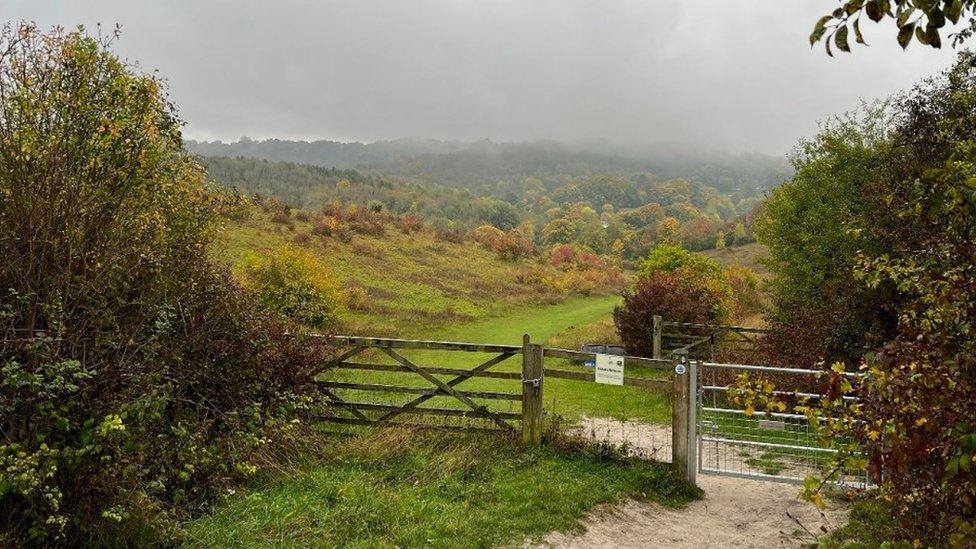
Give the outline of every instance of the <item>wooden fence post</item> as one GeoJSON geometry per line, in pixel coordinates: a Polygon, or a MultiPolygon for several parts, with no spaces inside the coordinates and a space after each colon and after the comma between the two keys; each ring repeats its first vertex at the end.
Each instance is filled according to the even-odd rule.
{"type": "Polygon", "coordinates": [[[672,462],[680,478],[688,481],[689,461],[689,413],[691,400],[690,395],[689,376],[687,360],[687,349],[682,348],[675,351],[678,356],[673,377],[672,399],[672,462]]]}
{"type": "Polygon", "coordinates": [[[541,443],[542,435],[542,422],[543,402],[542,398],[544,370],[543,365],[543,346],[538,344],[531,344],[529,334],[523,336],[522,394],[522,437],[523,443],[536,445],[541,443]]]}
{"type": "Polygon", "coordinates": [[[653,322],[652,347],[653,351],[652,356],[654,359],[658,359],[662,358],[662,317],[659,315],[653,315],[653,322]]]}

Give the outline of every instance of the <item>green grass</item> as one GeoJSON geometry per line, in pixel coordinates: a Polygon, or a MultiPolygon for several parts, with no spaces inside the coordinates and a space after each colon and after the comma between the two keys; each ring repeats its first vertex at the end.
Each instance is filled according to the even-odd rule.
{"type": "Polygon", "coordinates": [[[726,247],[722,249],[717,249],[707,250],[703,253],[723,265],[742,265],[750,269],[762,278],[768,278],[770,274],[769,270],[763,262],[768,255],[768,251],[765,246],[757,242],[754,242],[740,246],[726,247]]]}
{"type": "Polygon", "coordinates": [[[612,502],[626,496],[656,501],[667,506],[680,506],[701,492],[676,480],[669,466],[621,458],[593,447],[551,445],[532,449],[502,438],[436,434],[421,435],[401,430],[383,430],[337,445],[326,463],[313,463],[226,498],[214,514],[187,524],[191,547],[494,547],[539,537],[552,530],[576,530],[579,518],[597,503],[612,502]]]}
{"type": "MultiPolygon", "coordinates": [[[[678,506],[699,492],[675,480],[669,466],[617,457],[612,450],[559,443],[529,449],[498,435],[417,434],[409,430],[361,429],[350,439],[333,438],[328,457],[260,481],[217,505],[213,514],[187,524],[191,547],[489,547],[517,543],[553,530],[572,529],[593,505],[632,496],[678,506]]],[[[348,314],[339,330],[346,334],[518,345],[527,333],[535,343],[573,347],[592,339],[603,341],[612,335],[611,313],[619,296],[574,297],[543,295],[516,282],[516,270],[522,266],[503,262],[473,243],[453,244],[436,241],[428,234],[405,236],[392,229],[382,238],[356,236],[351,244],[313,238],[307,247],[328,263],[347,286],[361,286],[370,293],[369,307],[348,314]]],[[[544,382],[544,405],[549,418],[608,417],[670,423],[670,405],[667,394],[641,389],[550,378],[544,382]]],[[[245,252],[281,245],[309,227],[297,222],[293,232],[270,223],[262,213],[250,220],[231,224],[217,253],[233,265],[245,252]]],[[[401,353],[418,365],[469,368],[495,355],[489,354],[414,350],[401,353]]],[[[415,374],[340,370],[327,373],[330,379],[430,388],[430,383],[415,374]]],[[[521,393],[521,381],[477,378],[460,383],[458,389],[521,393]]],[[[336,390],[347,401],[403,403],[415,395],[336,390]]],[[[545,367],[591,372],[579,364],[547,358],[545,367]]],[[[450,397],[434,397],[424,406],[460,408],[465,405],[450,397]]],[[[519,402],[479,400],[495,410],[518,412],[519,402]]],[[[492,368],[496,371],[520,372],[522,358],[518,355],[492,368]]],[[[393,363],[390,358],[374,350],[357,357],[355,361],[393,363]]],[[[657,371],[628,370],[627,375],[657,377],[667,374],[657,371]]]]}
{"type": "Polygon", "coordinates": [[[749,458],[745,460],[745,463],[754,468],[761,470],[764,474],[773,475],[779,474],[786,466],[779,458],[785,457],[782,453],[768,451],[763,453],[758,457],[749,458]]]}
{"type": "Polygon", "coordinates": [[[897,522],[891,509],[881,500],[868,493],[862,500],[855,503],[851,507],[848,523],[832,532],[820,541],[818,545],[821,549],[866,549],[880,547],[887,542],[891,543],[891,547],[912,547],[911,542],[905,541],[892,543],[892,538],[897,529],[897,522]]]}

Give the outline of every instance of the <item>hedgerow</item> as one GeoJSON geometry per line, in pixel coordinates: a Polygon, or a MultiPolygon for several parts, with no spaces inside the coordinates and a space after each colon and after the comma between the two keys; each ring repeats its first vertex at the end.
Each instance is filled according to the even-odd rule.
{"type": "MultiPolygon", "coordinates": [[[[854,383],[843,378],[811,414],[837,418],[827,424],[827,437],[852,435],[858,449],[864,452],[881,497],[896,519],[889,538],[916,546],[971,545],[976,519],[976,237],[976,55],[965,51],[950,71],[897,98],[861,125],[846,119],[812,143],[793,184],[776,198],[761,224],[773,257],[784,261],[773,268],[788,276],[779,284],[776,315],[778,322],[795,324],[813,315],[818,323],[805,325],[829,337],[821,358],[848,355],[847,368],[864,374],[854,383]],[[832,231],[823,231],[825,219],[838,222],[832,231]],[[846,391],[859,397],[855,403],[840,398],[846,391]],[[794,218],[799,221],[790,234],[786,224],[794,218]],[[789,255],[795,255],[800,266],[789,266],[789,255]],[[839,267],[822,272],[810,265],[839,267]],[[843,306],[846,314],[829,314],[843,306]]],[[[805,494],[815,500],[820,486],[813,478],[805,494]]],[[[851,449],[839,461],[853,459],[851,449]]]]}
{"type": "Polygon", "coordinates": [[[7,545],[144,545],[178,538],[178,518],[201,509],[218,488],[257,471],[273,446],[296,433],[295,423],[317,402],[313,379],[326,350],[287,335],[288,325],[257,308],[230,276],[211,262],[206,251],[224,207],[237,201],[208,187],[198,164],[182,149],[180,122],[159,81],[122,63],[108,50],[111,40],[56,29],[48,33],[26,24],[0,33],[0,406],[0,543],[7,545]]]}

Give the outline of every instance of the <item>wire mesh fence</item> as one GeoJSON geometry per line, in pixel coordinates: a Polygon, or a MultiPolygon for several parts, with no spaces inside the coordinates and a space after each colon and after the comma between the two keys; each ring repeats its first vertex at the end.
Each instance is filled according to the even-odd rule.
{"type": "Polygon", "coordinates": [[[624,455],[640,459],[667,462],[671,461],[672,438],[670,426],[653,424],[639,421],[583,416],[577,420],[568,432],[579,437],[591,444],[607,446],[624,455]]]}

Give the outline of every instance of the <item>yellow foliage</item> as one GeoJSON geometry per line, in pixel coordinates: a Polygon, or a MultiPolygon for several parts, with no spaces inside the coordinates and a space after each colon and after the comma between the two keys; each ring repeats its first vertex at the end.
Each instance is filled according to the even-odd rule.
{"type": "Polygon", "coordinates": [[[344,308],[344,300],[337,278],[310,251],[285,244],[266,254],[247,254],[243,261],[243,284],[265,308],[297,321],[319,328],[331,326],[344,308]]]}

